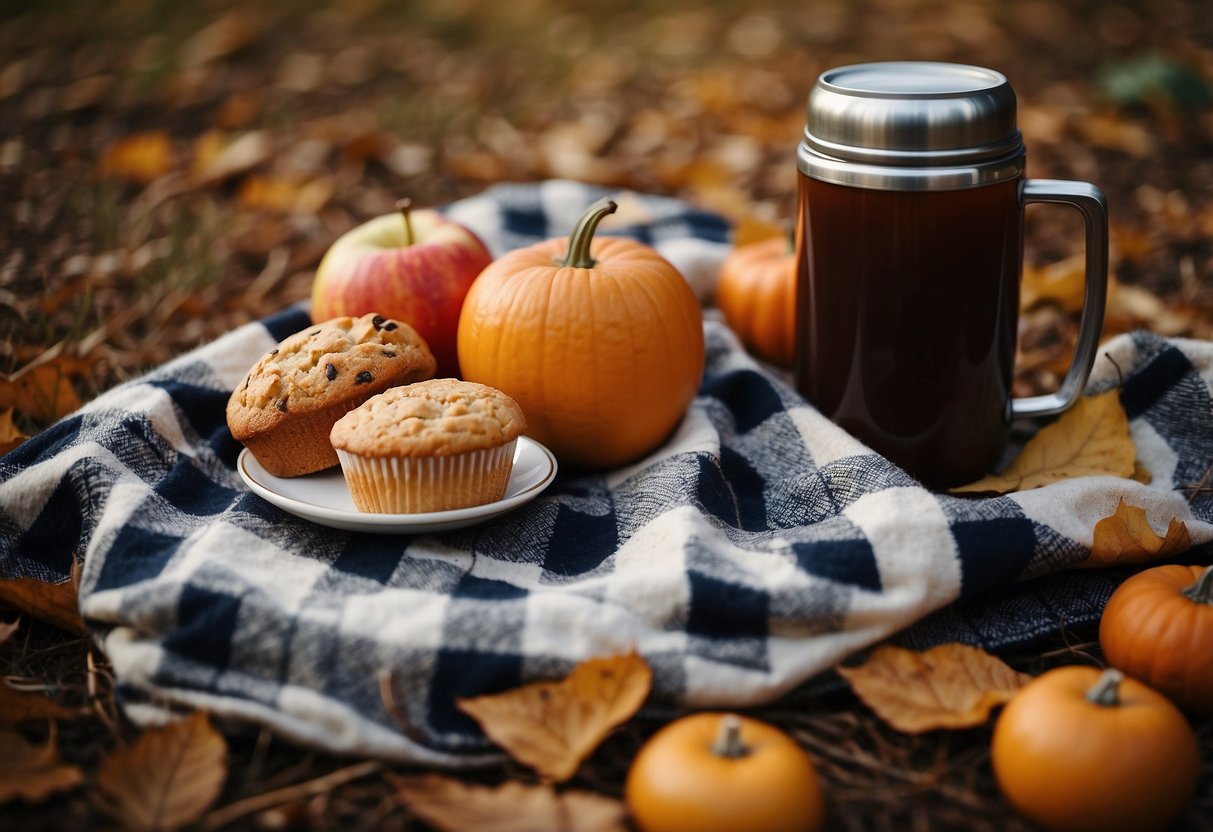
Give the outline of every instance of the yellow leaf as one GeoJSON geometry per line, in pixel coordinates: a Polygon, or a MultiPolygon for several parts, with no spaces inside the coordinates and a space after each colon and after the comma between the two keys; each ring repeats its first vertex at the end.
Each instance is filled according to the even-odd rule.
{"type": "Polygon", "coordinates": [[[0,454],[6,454],[29,438],[13,422],[13,410],[10,406],[0,410],[0,454]]]}
{"type": "Polygon", "coordinates": [[[966,728],[983,724],[994,707],[1005,703],[1032,678],[1014,670],[999,659],[978,648],[951,642],[920,653],[888,645],[875,648],[865,664],[857,667],[839,667],[838,671],[850,684],[856,695],[889,725],[902,732],[918,733],[941,728],[966,728]]]}
{"type": "Polygon", "coordinates": [[[734,248],[738,248],[773,237],[787,237],[787,231],[775,223],[766,222],[755,217],[743,217],[733,227],[731,237],[734,248]]]}
{"type": "Polygon", "coordinates": [[[211,725],[206,712],[198,711],[186,718],[162,727],[145,730],[133,745],[118,749],[102,763],[96,775],[97,797],[100,807],[128,830],[173,830],[193,822],[202,816],[219,794],[227,775],[227,748],[224,739],[211,725]]]}
{"type": "Polygon", "coordinates": [[[472,829],[488,832],[531,832],[535,830],[553,830],[557,832],[623,832],[626,828],[624,807],[619,801],[592,792],[572,790],[557,793],[548,785],[533,786],[510,780],[497,787],[472,785],[436,774],[399,779],[399,795],[411,812],[438,829],[459,832],[472,829]]]}
{"type": "Polygon", "coordinates": [[[1005,493],[1032,489],[1060,481],[1082,477],[1103,475],[1130,478],[1135,472],[1136,450],[1129,432],[1128,420],[1119,400],[1119,390],[1113,389],[1098,395],[1081,397],[1074,406],[1028,441],[1019,455],[1002,473],[989,476],[970,484],[951,489],[953,493],[1005,493]]]}
{"type": "Polygon", "coordinates": [[[100,172],[103,177],[127,179],[144,184],[148,184],[171,170],[174,163],[173,147],[167,133],[162,130],[133,134],[113,143],[106,149],[100,163],[100,172]]]}
{"type": "Polygon", "coordinates": [[[1025,310],[1045,301],[1055,302],[1065,311],[1073,313],[1081,310],[1084,304],[1085,268],[1085,255],[1078,255],[1040,267],[1024,265],[1020,293],[1020,307],[1025,310]]]}
{"type": "Polygon", "coordinates": [[[1191,547],[1189,532],[1185,524],[1174,517],[1170,519],[1165,538],[1156,534],[1149,524],[1145,511],[1141,508],[1128,504],[1121,498],[1113,515],[1102,519],[1095,524],[1091,556],[1079,565],[1086,567],[1101,567],[1117,565],[1139,564],[1161,559],[1182,553],[1191,547]]]}
{"type": "Polygon", "coordinates": [[[477,721],[488,736],[517,760],[533,768],[544,778],[558,782],[567,780],[610,730],[630,718],[643,703],[650,690],[652,673],[647,663],[635,652],[611,657],[592,659],[578,664],[566,678],[558,682],[539,682],[501,693],[455,701],[458,707],[477,721]]]}
{"type": "Polygon", "coordinates": [[[4,683],[0,683],[0,726],[14,726],[26,721],[47,719],[51,720],[76,718],[86,712],[72,709],[58,703],[39,692],[15,690],[4,683]]]}
{"type": "Polygon", "coordinates": [[[69,579],[63,583],[53,584],[29,578],[21,578],[0,580],[0,602],[6,602],[35,618],[76,634],[85,634],[86,630],[78,605],[79,564],[74,561],[69,579]]]}
{"type": "Polygon", "coordinates": [[[331,183],[322,178],[306,181],[276,177],[250,176],[241,186],[238,196],[242,204],[250,208],[268,210],[286,214],[316,214],[332,196],[333,188],[331,183]]]}
{"type": "Polygon", "coordinates": [[[59,757],[53,733],[44,745],[36,746],[28,742],[20,735],[10,731],[0,731],[0,805],[17,798],[32,803],[38,803],[46,799],[50,794],[75,787],[84,780],[83,773],[79,767],[62,762],[59,757]]]}

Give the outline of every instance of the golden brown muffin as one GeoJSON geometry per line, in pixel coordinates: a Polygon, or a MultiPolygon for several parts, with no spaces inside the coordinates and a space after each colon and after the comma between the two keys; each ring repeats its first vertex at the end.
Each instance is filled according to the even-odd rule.
{"type": "Polygon", "coordinates": [[[341,418],[332,428],[330,440],[338,455],[355,505],[360,511],[383,513],[417,513],[461,508],[493,502],[504,496],[512,468],[516,440],[526,428],[525,416],[514,400],[500,391],[482,384],[442,378],[396,387],[374,397],[341,418]]]}
{"type": "Polygon", "coordinates": [[[338,461],[328,436],[333,425],[344,414],[386,389],[432,377],[437,364],[425,341],[409,325],[369,313],[359,318],[340,317],[315,325],[288,337],[252,367],[245,381],[231,394],[225,414],[233,437],[245,445],[267,471],[276,476],[293,477],[332,467],[338,461]]]}

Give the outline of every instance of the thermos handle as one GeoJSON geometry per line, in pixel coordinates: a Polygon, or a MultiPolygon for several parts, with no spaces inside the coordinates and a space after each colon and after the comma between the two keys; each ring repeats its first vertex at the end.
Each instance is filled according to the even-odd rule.
{"type": "Polygon", "coordinates": [[[1107,286],[1108,250],[1108,225],[1106,200],[1101,190],[1095,186],[1084,182],[1046,179],[1028,179],[1023,184],[1023,203],[1053,203],[1071,205],[1078,209],[1084,218],[1086,248],[1084,301],[1076,347],[1072,362],[1056,393],[1012,400],[1012,418],[1045,416],[1059,413],[1070,407],[1083,392],[1093,365],[1103,324],[1107,286]]]}

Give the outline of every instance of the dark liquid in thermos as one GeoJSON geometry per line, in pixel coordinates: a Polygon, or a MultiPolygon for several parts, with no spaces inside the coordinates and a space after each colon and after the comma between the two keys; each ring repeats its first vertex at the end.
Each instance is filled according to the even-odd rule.
{"type": "Polygon", "coordinates": [[[798,228],[801,235],[798,304],[797,382],[800,392],[839,425],[928,485],[953,485],[977,479],[997,460],[1007,440],[1010,422],[1010,390],[1016,339],[1022,235],[1022,216],[1018,178],[981,187],[954,190],[892,191],[853,187],[821,181],[799,173],[798,228]]]}

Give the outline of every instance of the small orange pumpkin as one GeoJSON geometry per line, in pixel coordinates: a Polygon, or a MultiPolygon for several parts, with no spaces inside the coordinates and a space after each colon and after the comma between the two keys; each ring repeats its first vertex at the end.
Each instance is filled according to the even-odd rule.
{"type": "Polygon", "coordinates": [[[593,238],[598,222],[616,209],[615,202],[604,198],[589,208],[568,239],[553,239],[503,255],[482,272],[466,295],[458,327],[458,358],[464,378],[497,387],[515,399],[526,414],[529,434],[552,450],[563,463],[590,468],[609,468],[630,462],[655,449],[676,427],[696,393],[703,371],[705,351],[701,308],[692,290],[678,270],[651,247],[623,237],[593,238]]]}
{"type": "Polygon", "coordinates": [[[1186,718],[1166,697],[1115,669],[1103,671],[1087,666],[1067,666],[1048,671],[1020,690],[1001,713],[992,736],[991,757],[995,777],[1005,797],[1018,811],[1046,829],[1061,832],[1144,832],[1169,828],[1182,814],[1195,793],[1200,761],[1196,739],[1186,718]]]}
{"type": "Polygon", "coordinates": [[[1124,581],[1109,598],[1100,621],[1100,644],[1109,663],[1161,692],[1183,708],[1200,713],[1213,713],[1213,567],[1169,564],[1146,569],[1124,581]]]}
{"type": "Polygon", "coordinates": [[[821,827],[825,802],[814,765],[805,752],[787,735],[765,722],[732,714],[705,712],[675,720],[652,736],[635,757],[625,782],[625,802],[638,827],[645,832],[732,832],[739,829],[754,832],[813,832],[821,827]]]}
{"type": "Polygon", "coordinates": [[[784,368],[791,368],[794,362],[796,307],[796,262],[793,247],[785,235],[737,246],[722,263],[716,288],[715,302],[730,327],[750,351],[760,358],[784,368]]]}

